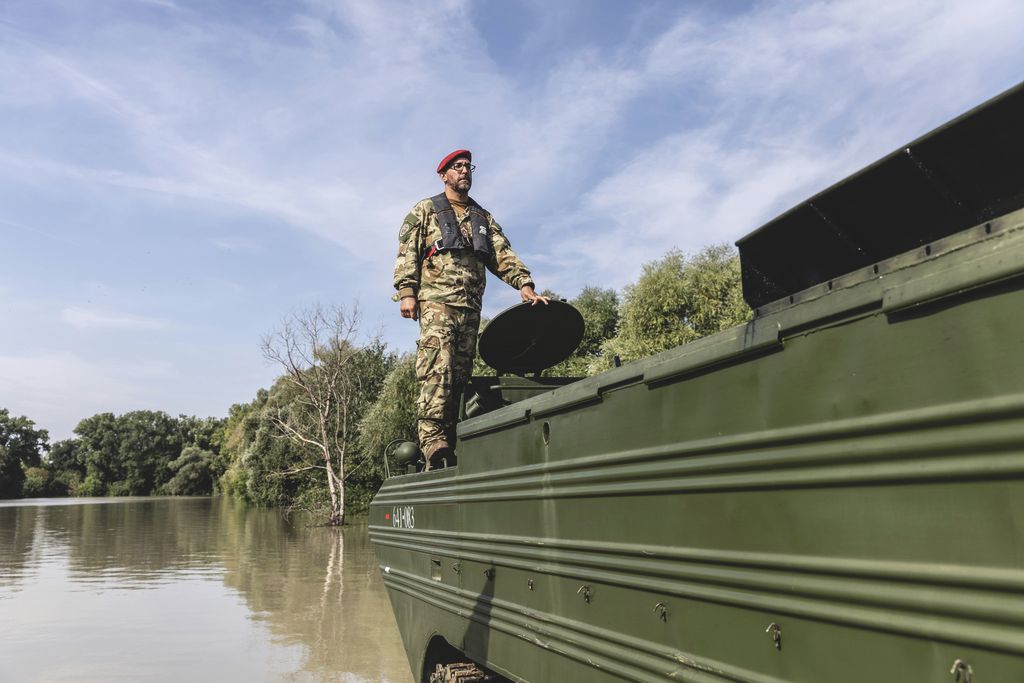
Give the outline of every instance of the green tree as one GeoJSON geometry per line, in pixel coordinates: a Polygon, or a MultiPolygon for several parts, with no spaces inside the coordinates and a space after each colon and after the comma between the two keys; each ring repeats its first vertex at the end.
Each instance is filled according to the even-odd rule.
{"type": "Polygon", "coordinates": [[[414,354],[406,354],[398,359],[384,380],[379,394],[362,419],[359,432],[358,451],[366,455],[364,469],[354,473],[358,478],[360,491],[375,492],[384,478],[384,451],[388,444],[395,440],[416,441],[416,403],[419,391],[419,384],[416,378],[414,354]]]}
{"type": "MultiPolygon", "coordinates": [[[[201,451],[213,453],[214,459],[210,462],[211,476],[199,478],[211,487],[201,493],[211,493],[214,479],[226,468],[226,462],[218,457],[223,437],[225,420],[187,416],[175,418],[162,411],[138,410],[116,416],[111,413],[101,413],[80,421],[75,430],[78,438],[60,445],[52,455],[49,467],[56,480],[73,495],[146,495],[169,490],[165,487],[179,471],[170,465],[182,456],[184,447],[193,446],[201,451]]],[[[187,471],[195,473],[191,464],[187,471]]],[[[195,492],[193,483],[189,492],[195,492]]]]}
{"type": "Polygon", "coordinates": [[[173,475],[168,482],[163,485],[161,492],[170,495],[207,495],[212,492],[217,462],[217,455],[211,451],[200,448],[194,445],[185,446],[178,458],[170,462],[168,466],[173,475]]]}
{"type": "Polygon", "coordinates": [[[247,471],[242,462],[246,449],[252,441],[252,426],[255,422],[253,415],[260,401],[265,402],[267,393],[264,388],[257,391],[257,397],[251,403],[233,404],[229,409],[229,415],[224,424],[220,455],[223,470],[217,485],[221,492],[241,498],[246,499],[247,471]]]}
{"type": "Polygon", "coordinates": [[[81,483],[86,475],[85,453],[78,439],[66,439],[54,443],[51,447],[46,462],[46,466],[51,474],[50,495],[81,495],[78,490],[81,483]]]}
{"type": "Polygon", "coordinates": [[[192,445],[215,453],[220,452],[227,420],[223,418],[206,417],[202,418],[196,416],[178,415],[177,422],[180,442],[186,446],[192,445]]]}
{"type": "Polygon", "coordinates": [[[228,466],[229,461],[226,455],[222,453],[228,419],[209,417],[202,418],[195,416],[179,415],[177,419],[181,443],[184,449],[190,446],[194,446],[202,450],[211,452],[214,456],[210,466],[212,475],[211,486],[205,493],[211,493],[217,482],[228,466]]]}
{"type": "Polygon", "coordinates": [[[221,491],[256,505],[288,507],[292,506],[306,487],[323,486],[323,480],[316,472],[310,471],[294,474],[284,474],[297,462],[311,457],[303,453],[304,448],[283,435],[271,416],[282,405],[286,405],[295,398],[294,389],[279,378],[270,389],[260,389],[252,402],[231,406],[224,434],[222,456],[227,465],[218,485],[221,491]]]}
{"type": "Polygon", "coordinates": [[[72,471],[84,476],[86,471],[85,453],[78,439],[66,439],[52,443],[47,459],[48,465],[52,471],[56,473],[72,471]]]}
{"type": "Polygon", "coordinates": [[[105,495],[107,489],[105,483],[94,473],[89,473],[78,487],[76,495],[87,497],[100,497],[105,495]]]}
{"type": "Polygon", "coordinates": [[[582,313],[585,324],[585,333],[578,351],[579,355],[586,357],[598,355],[604,342],[615,335],[619,321],[619,297],[613,289],[604,289],[590,286],[584,288],[579,295],[570,302],[582,313]]]}
{"type": "Polygon", "coordinates": [[[730,245],[717,245],[706,248],[694,256],[688,257],[678,250],[670,251],[660,260],[646,264],[638,281],[625,290],[616,336],[604,344],[600,364],[604,368],[611,367],[611,358],[616,355],[624,361],[640,359],[741,323],[749,319],[751,312],[742,298],[739,259],[730,245]]]}
{"type": "Polygon", "coordinates": [[[118,457],[123,477],[118,481],[108,482],[108,489],[111,495],[151,495],[172,477],[172,472],[168,465],[182,453],[182,443],[177,421],[162,411],[139,410],[126,413],[117,418],[117,429],[119,438],[118,457]]]}
{"type": "Polygon", "coordinates": [[[603,345],[615,335],[619,320],[619,301],[617,293],[613,290],[589,286],[583,289],[580,294],[569,302],[580,312],[584,320],[584,336],[574,353],[564,361],[546,371],[544,375],[558,377],[580,377],[594,374],[604,368],[600,362],[603,345]]]}
{"type": "Polygon", "coordinates": [[[7,409],[0,408],[0,498],[13,498],[20,497],[25,479],[25,468],[40,468],[43,454],[48,448],[48,431],[34,428],[36,423],[24,416],[12,417],[7,409]]]}
{"type": "Polygon", "coordinates": [[[30,498],[43,497],[52,495],[52,476],[50,471],[43,467],[29,467],[25,469],[25,478],[22,485],[22,493],[23,497],[30,498]]]}
{"type": "Polygon", "coordinates": [[[89,496],[103,496],[106,492],[107,483],[122,480],[125,476],[120,458],[120,440],[116,415],[106,411],[84,419],[79,422],[74,431],[78,438],[79,446],[82,450],[86,470],[82,488],[78,495],[89,496]]]}

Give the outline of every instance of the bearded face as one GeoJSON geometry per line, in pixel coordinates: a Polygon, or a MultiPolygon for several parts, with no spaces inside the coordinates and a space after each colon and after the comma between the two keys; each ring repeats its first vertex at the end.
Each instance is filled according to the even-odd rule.
{"type": "Polygon", "coordinates": [[[468,192],[472,185],[472,180],[473,166],[467,158],[463,157],[459,157],[444,171],[440,175],[445,186],[460,194],[464,194],[468,192]]]}

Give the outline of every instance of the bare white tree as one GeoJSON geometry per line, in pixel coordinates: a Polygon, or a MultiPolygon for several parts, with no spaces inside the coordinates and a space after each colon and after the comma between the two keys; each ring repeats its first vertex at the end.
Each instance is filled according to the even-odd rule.
{"type": "Polygon", "coordinates": [[[323,470],[330,498],[329,525],[342,525],[345,518],[345,468],[346,450],[352,441],[361,406],[368,401],[363,359],[355,338],[359,327],[359,310],[355,307],[350,314],[340,307],[316,305],[286,316],[279,328],[262,339],[260,347],[265,358],[283,368],[283,380],[294,388],[297,397],[270,410],[270,418],[285,436],[315,456],[315,460],[301,463],[279,474],[287,476],[313,470],[323,470]]]}

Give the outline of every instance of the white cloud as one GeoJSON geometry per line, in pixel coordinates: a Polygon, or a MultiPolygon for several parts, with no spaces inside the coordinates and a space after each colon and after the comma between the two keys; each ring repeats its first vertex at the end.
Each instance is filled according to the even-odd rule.
{"type": "Polygon", "coordinates": [[[171,0],[132,0],[141,4],[150,5],[173,10],[179,10],[181,9],[176,3],[171,0]]]}
{"type": "Polygon", "coordinates": [[[60,50],[22,43],[20,70],[36,73],[35,81],[63,82],[69,106],[77,100],[116,122],[136,163],[112,167],[103,158],[90,163],[34,157],[0,149],[0,164],[21,177],[39,176],[41,184],[63,180],[221,203],[277,218],[348,247],[358,241],[358,252],[373,261],[388,257],[393,245],[363,239],[368,229],[392,231],[411,204],[438,186],[430,171],[436,158],[455,145],[472,144],[485,156],[485,193],[506,197],[530,196],[535,201],[555,201],[560,182],[585,167],[600,146],[599,139],[637,89],[632,72],[605,64],[594,51],[569,57],[551,73],[521,86],[496,72],[460,1],[436,4],[337,2],[307,2],[307,11],[294,17],[290,26],[309,44],[285,46],[232,25],[174,23],[164,30],[113,26],[89,45],[60,50]],[[236,86],[206,53],[214,44],[245,52],[249,68],[267,80],[265,89],[236,86]],[[134,57],[112,61],[94,45],[116,45],[134,57]],[[179,63],[149,55],[177,54],[179,63]]]}
{"type": "Polygon", "coordinates": [[[171,366],[164,361],[101,363],[90,362],[70,352],[18,355],[0,355],[0,404],[15,414],[29,416],[39,426],[51,430],[51,438],[67,438],[79,420],[96,413],[108,411],[118,413],[153,405],[154,399],[148,387],[152,381],[174,375],[171,366]]]}
{"type": "Polygon", "coordinates": [[[50,240],[74,246],[80,246],[79,244],[60,235],[55,234],[50,231],[41,229],[27,224],[0,218],[0,225],[5,226],[44,237],[50,240]]]}
{"type": "Polygon", "coordinates": [[[564,236],[553,251],[562,270],[582,265],[604,285],[620,286],[634,279],[639,262],[655,259],[674,246],[693,252],[710,243],[734,240],[798,202],[1009,85],[1016,76],[1006,60],[1012,54],[1019,65],[1024,55],[1013,28],[1024,20],[1024,5],[998,0],[983,0],[986,10],[957,3],[819,3],[798,7],[785,3],[770,5],[721,25],[706,25],[687,17],[655,41],[637,75],[637,80],[661,87],[701,84],[701,101],[693,107],[706,115],[680,132],[655,140],[585,194],[575,210],[552,221],[546,232],[564,236]]]}
{"type": "Polygon", "coordinates": [[[171,322],[156,318],[76,307],[68,307],[61,310],[60,317],[65,323],[79,330],[122,330],[145,331],[160,331],[169,329],[175,326],[171,322]]]}
{"type": "Polygon", "coordinates": [[[260,252],[264,250],[264,244],[258,240],[241,237],[222,237],[210,239],[210,244],[221,250],[231,252],[260,252]]]}
{"type": "MultiPolygon", "coordinates": [[[[977,74],[992,71],[1013,52],[1022,6],[1009,0],[981,0],[968,6],[955,2],[762,4],[752,12],[715,25],[695,14],[684,15],[636,55],[590,49],[561,55],[549,71],[517,83],[496,69],[462,2],[421,3],[314,0],[299,6],[288,25],[300,41],[289,45],[247,28],[188,15],[162,26],[111,24],[91,43],[63,48],[20,45],[12,70],[35,74],[33,81],[63,81],[65,92],[117,121],[138,163],[119,167],[3,154],[0,165],[32,174],[226,204],[279,219],[355,250],[369,261],[387,260],[391,246],[364,236],[392,229],[411,203],[437,185],[428,170],[436,157],[462,141],[481,149],[480,190],[503,216],[528,216],[540,207],[555,209],[554,223],[593,205],[592,197],[627,178],[621,173],[595,181],[592,168],[634,105],[655,92],[693,87],[703,100],[679,112],[679,126],[637,153],[662,160],[647,176],[691,180],[704,174],[655,151],[689,140],[730,158],[711,173],[725,174],[745,154],[761,154],[746,163],[747,171],[770,159],[779,145],[797,145],[784,153],[778,175],[802,153],[822,173],[852,171],[821,161],[822,149],[834,147],[833,134],[856,136],[858,127],[876,132],[939,122],[929,111],[959,109],[978,98],[977,74]],[[241,77],[223,67],[225,56],[241,55],[241,77]],[[124,53],[118,60],[104,50],[111,44],[124,53]]],[[[644,203],[663,216],[693,207],[674,198],[667,191],[644,203]]],[[[850,157],[860,164],[892,147],[861,138],[867,149],[850,157]]],[[[777,192],[775,185],[735,179],[758,196],[777,192]]],[[[724,199],[738,207],[763,206],[763,196],[754,202],[724,199]]],[[[747,213],[729,221],[745,230],[747,213]]]]}

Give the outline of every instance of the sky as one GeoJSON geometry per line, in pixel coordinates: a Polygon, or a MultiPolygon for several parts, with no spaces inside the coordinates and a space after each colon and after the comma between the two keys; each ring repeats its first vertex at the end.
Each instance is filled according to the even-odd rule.
{"type": "MultiPolygon", "coordinates": [[[[412,204],[441,190],[435,164],[452,149],[470,148],[477,166],[472,195],[496,217],[539,285],[570,298],[589,285],[620,289],[673,247],[691,254],[710,244],[735,241],[784,210],[1018,82],[1024,74],[1024,4],[1016,0],[864,0],[822,1],[458,0],[1,0],[0,5],[0,407],[33,420],[55,440],[70,437],[78,421],[96,413],[149,409],[175,414],[226,416],[230,405],[249,401],[280,373],[260,355],[259,341],[289,313],[316,303],[359,309],[364,338],[379,334],[398,353],[413,350],[417,330],[391,299],[398,228],[412,204]]],[[[492,315],[519,300],[516,291],[491,278],[483,314],[492,315]]]]}

